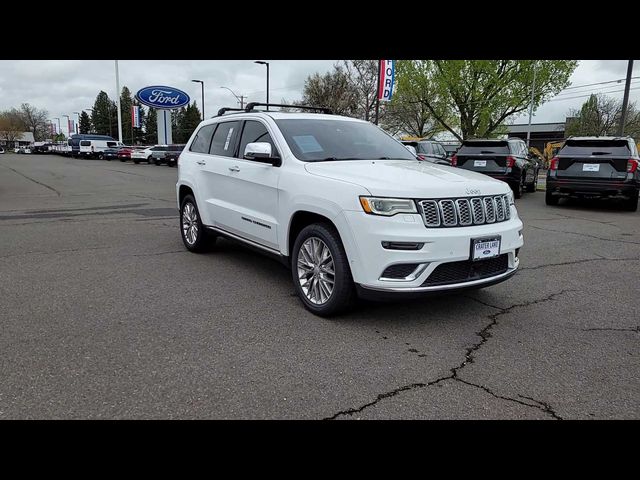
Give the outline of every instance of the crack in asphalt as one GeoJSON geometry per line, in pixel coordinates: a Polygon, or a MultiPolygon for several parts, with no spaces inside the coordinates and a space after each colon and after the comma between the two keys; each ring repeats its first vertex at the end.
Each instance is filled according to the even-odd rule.
{"type": "Polygon", "coordinates": [[[628,258],[614,258],[600,257],[598,258],[586,259],[571,261],[549,264],[544,264],[536,266],[526,267],[520,267],[519,270],[535,270],[550,267],[572,265],[600,261],[640,261],[640,257],[628,258]]]}
{"type": "Polygon", "coordinates": [[[403,392],[428,387],[447,380],[454,380],[481,389],[497,398],[510,401],[541,410],[556,419],[563,419],[555,413],[549,404],[518,394],[522,398],[529,399],[538,405],[533,405],[513,398],[497,395],[485,386],[474,384],[462,379],[458,375],[467,365],[474,362],[474,352],[478,351],[491,337],[490,331],[497,323],[498,317],[510,313],[514,310],[550,301],[572,290],[564,289],[540,299],[513,305],[503,308],[494,306],[472,297],[465,297],[500,311],[487,316],[491,321],[476,334],[481,338],[479,342],[466,349],[465,358],[461,364],[451,369],[451,374],[426,383],[414,383],[380,394],[372,401],[360,406],[340,411],[331,416],[323,418],[326,420],[333,420],[341,416],[359,413],[383,400],[397,395],[403,392]]]}
{"type": "Polygon", "coordinates": [[[32,178],[12,168],[5,165],[0,165],[1,166],[8,169],[29,180],[50,190],[54,192],[59,196],[62,196],[61,192],[50,186],[32,178]]]}
{"type": "Polygon", "coordinates": [[[136,257],[149,256],[154,256],[167,254],[178,253],[187,253],[186,250],[178,250],[180,251],[175,251],[159,252],[155,253],[139,254],[134,254],[129,256],[132,256],[136,257]]]}
{"type": "Polygon", "coordinates": [[[614,242],[619,243],[625,243],[637,245],[640,245],[640,242],[631,241],[627,240],[619,240],[601,237],[593,235],[575,232],[571,232],[560,230],[551,229],[540,227],[533,225],[528,224],[528,226],[535,229],[552,232],[576,235],[585,237],[590,238],[598,239],[598,240],[614,242]]]}
{"type": "Polygon", "coordinates": [[[113,247],[82,247],[84,248],[72,249],[68,249],[53,251],[32,251],[0,256],[0,258],[7,258],[28,255],[34,255],[32,254],[40,255],[44,254],[45,255],[52,255],[60,253],[81,252],[79,251],[95,250],[108,249],[113,247]]]}
{"type": "Polygon", "coordinates": [[[631,332],[640,333],[640,325],[633,328],[616,328],[610,327],[592,328],[582,329],[582,331],[612,331],[631,332]]]}

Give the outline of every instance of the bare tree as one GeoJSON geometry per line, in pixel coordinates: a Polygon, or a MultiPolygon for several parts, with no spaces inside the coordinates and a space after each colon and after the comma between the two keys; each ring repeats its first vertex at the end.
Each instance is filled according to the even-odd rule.
{"type": "Polygon", "coordinates": [[[48,129],[48,111],[34,107],[27,103],[23,103],[20,108],[19,114],[25,127],[28,131],[32,132],[36,141],[42,140],[47,137],[48,129]]]}
{"type": "Polygon", "coordinates": [[[367,121],[373,121],[374,119],[377,94],[378,68],[378,60],[345,60],[344,64],[347,76],[356,94],[356,116],[367,121]]]}
{"type": "Polygon", "coordinates": [[[19,112],[14,109],[0,113],[0,140],[3,140],[7,145],[20,139],[25,127],[20,116],[19,112]]]}
{"type": "Polygon", "coordinates": [[[357,111],[357,93],[353,85],[350,81],[347,72],[339,65],[334,65],[334,71],[322,75],[316,73],[308,77],[305,82],[301,104],[330,108],[335,113],[340,115],[355,116],[357,111]]]}

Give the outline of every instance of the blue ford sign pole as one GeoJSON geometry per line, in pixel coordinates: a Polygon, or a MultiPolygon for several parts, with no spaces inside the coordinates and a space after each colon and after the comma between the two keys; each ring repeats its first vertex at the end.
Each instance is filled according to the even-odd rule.
{"type": "Polygon", "coordinates": [[[172,135],[171,110],[183,107],[190,103],[190,97],[183,91],[173,87],[165,86],[151,86],[140,89],[136,94],[136,97],[139,102],[157,110],[157,122],[158,144],[172,144],[172,135]]]}

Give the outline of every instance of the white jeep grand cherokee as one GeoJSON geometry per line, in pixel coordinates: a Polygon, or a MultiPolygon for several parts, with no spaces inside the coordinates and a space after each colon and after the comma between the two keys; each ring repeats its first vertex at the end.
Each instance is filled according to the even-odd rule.
{"type": "Polygon", "coordinates": [[[201,122],[178,159],[177,193],[182,239],[188,251],[203,252],[220,236],[231,238],[275,255],[291,267],[294,286],[305,307],[319,315],[331,315],[347,307],[355,295],[379,298],[387,293],[400,296],[468,288],[479,288],[507,280],[519,266],[518,251],[523,244],[522,228],[508,184],[481,174],[418,160],[402,144],[371,123],[331,114],[254,111],[256,104],[249,104],[243,112],[224,115],[224,108],[217,117],[201,122]]]}

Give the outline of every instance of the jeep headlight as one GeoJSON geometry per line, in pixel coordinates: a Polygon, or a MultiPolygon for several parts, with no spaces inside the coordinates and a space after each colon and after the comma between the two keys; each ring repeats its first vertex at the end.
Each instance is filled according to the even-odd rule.
{"type": "Polygon", "coordinates": [[[360,202],[365,213],[377,215],[390,216],[400,213],[417,213],[417,209],[415,203],[412,199],[390,198],[380,197],[372,197],[360,196],[360,202]]]}

